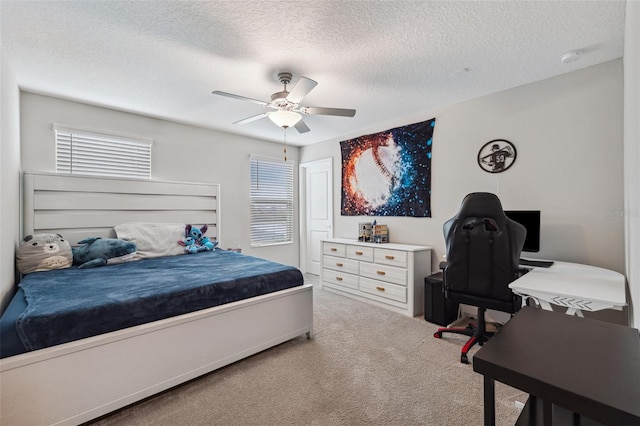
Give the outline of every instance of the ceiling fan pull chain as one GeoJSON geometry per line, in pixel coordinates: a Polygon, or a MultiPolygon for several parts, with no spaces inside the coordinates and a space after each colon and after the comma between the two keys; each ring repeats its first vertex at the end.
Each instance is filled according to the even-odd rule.
{"type": "Polygon", "coordinates": [[[285,163],[287,161],[286,150],[287,143],[286,136],[287,126],[285,126],[283,127],[284,131],[284,159],[285,163]]]}

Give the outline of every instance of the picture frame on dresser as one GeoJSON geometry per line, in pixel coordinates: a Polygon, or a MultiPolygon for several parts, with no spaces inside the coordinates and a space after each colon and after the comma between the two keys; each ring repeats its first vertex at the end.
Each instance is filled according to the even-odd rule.
{"type": "Polygon", "coordinates": [[[322,249],[320,287],[328,291],[336,293],[413,317],[422,315],[424,311],[424,279],[431,274],[431,246],[390,243],[380,244],[361,242],[355,240],[336,238],[321,241],[322,249]]]}

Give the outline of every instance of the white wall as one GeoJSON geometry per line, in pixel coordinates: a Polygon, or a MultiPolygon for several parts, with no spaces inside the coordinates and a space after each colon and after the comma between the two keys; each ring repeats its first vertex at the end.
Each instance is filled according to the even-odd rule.
{"type": "Polygon", "coordinates": [[[15,273],[15,252],[20,236],[20,172],[19,91],[14,72],[5,56],[4,52],[0,52],[0,243],[0,313],[4,310],[12,295],[16,278],[15,273]]]}
{"type": "MultiPolygon", "coordinates": [[[[220,220],[220,244],[223,248],[240,247],[244,253],[296,266],[299,262],[298,226],[296,221],[293,244],[250,249],[249,208],[249,185],[250,179],[249,156],[253,154],[271,158],[282,158],[282,145],[129,113],[21,91],[22,167],[23,171],[55,172],[55,147],[52,123],[153,139],[152,156],[152,178],[159,180],[221,183],[220,220]]],[[[298,162],[299,148],[288,147],[288,161],[298,162]]],[[[294,217],[298,218],[297,203],[294,217]]],[[[297,195],[297,184],[293,189],[297,195]]]]}
{"type": "MultiPolygon", "coordinates": [[[[377,131],[436,117],[433,141],[431,218],[411,218],[391,217],[377,218],[378,223],[389,224],[391,242],[431,245],[436,251],[431,263],[435,269],[445,252],[442,224],[455,214],[463,197],[469,192],[484,191],[498,193],[505,209],[540,209],[542,214],[541,249],[537,254],[524,253],[528,257],[555,259],[583,263],[625,272],[623,201],[623,75],[622,60],[616,60],[546,80],[410,117],[401,122],[387,123],[377,131]],[[477,164],[476,156],[481,146],[492,139],[506,139],[514,143],[518,152],[517,160],[508,171],[497,175],[483,172],[477,164]]],[[[301,161],[305,162],[332,156],[334,160],[334,231],[336,237],[356,238],[357,223],[363,218],[340,216],[341,161],[338,140],[301,148],[301,161]]],[[[614,313],[616,322],[627,322],[614,313]]]]}
{"type": "Polygon", "coordinates": [[[628,1],[626,5],[625,24],[624,76],[625,95],[624,155],[625,159],[625,209],[627,278],[629,283],[631,300],[635,301],[630,312],[630,325],[640,329],[640,118],[640,2],[628,1]]]}

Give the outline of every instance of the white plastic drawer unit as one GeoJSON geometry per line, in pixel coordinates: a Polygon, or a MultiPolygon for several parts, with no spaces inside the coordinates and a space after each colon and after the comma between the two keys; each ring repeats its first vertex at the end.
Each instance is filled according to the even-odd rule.
{"type": "Polygon", "coordinates": [[[323,244],[323,253],[327,255],[342,257],[345,257],[346,250],[346,246],[344,244],[325,242],[323,244]]]}
{"type": "Polygon", "coordinates": [[[367,247],[351,245],[347,245],[346,250],[346,256],[351,259],[362,261],[372,262],[374,258],[374,247],[367,247]]]}
{"type": "Polygon", "coordinates": [[[403,303],[407,303],[407,290],[406,286],[401,286],[360,277],[360,290],[364,292],[388,299],[403,303]]]}
{"type": "Polygon", "coordinates": [[[323,259],[323,265],[325,268],[352,274],[358,274],[359,270],[359,262],[349,259],[325,255],[323,259]]]}
{"type": "Polygon", "coordinates": [[[375,248],[374,255],[374,259],[375,263],[406,268],[408,256],[406,251],[392,250],[385,249],[379,248],[375,248]]]}
{"type": "Polygon", "coordinates": [[[325,268],[323,271],[323,279],[326,284],[330,284],[353,289],[354,290],[358,290],[358,276],[344,273],[341,273],[341,271],[330,270],[325,268]]]}
{"type": "Polygon", "coordinates": [[[407,270],[405,269],[398,268],[385,265],[381,265],[373,263],[360,263],[360,275],[365,277],[405,286],[407,285],[407,270]]]}

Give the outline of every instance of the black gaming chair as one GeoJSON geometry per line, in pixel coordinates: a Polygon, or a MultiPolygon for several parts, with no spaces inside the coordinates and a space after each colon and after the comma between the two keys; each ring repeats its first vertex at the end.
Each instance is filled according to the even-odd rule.
{"type": "Polygon", "coordinates": [[[477,324],[462,328],[439,328],[434,337],[441,338],[443,333],[449,332],[471,336],[461,351],[461,363],[468,363],[467,353],[474,344],[482,345],[493,333],[486,331],[484,314],[487,308],[513,314],[521,307],[521,298],[513,294],[508,285],[519,276],[519,260],[526,234],[526,229],[518,223],[510,219],[504,214],[500,201],[496,195],[489,193],[471,193],[465,197],[457,214],[443,225],[446,247],[446,261],[441,265],[444,271],[443,292],[449,301],[478,307],[477,324]]]}

